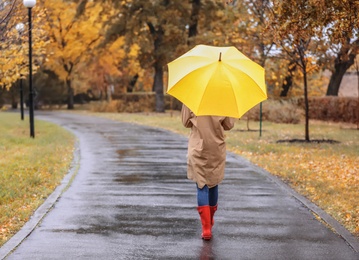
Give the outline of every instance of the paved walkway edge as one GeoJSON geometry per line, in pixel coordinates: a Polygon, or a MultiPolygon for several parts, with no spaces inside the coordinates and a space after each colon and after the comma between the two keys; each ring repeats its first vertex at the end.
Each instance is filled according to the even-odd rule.
{"type": "Polygon", "coordinates": [[[303,196],[298,193],[280,179],[263,169],[258,167],[259,166],[254,165],[255,169],[256,168],[286,191],[290,194],[316,215],[337,234],[344,239],[349,246],[357,253],[359,253],[359,240],[353,235],[336,220],[323,210],[303,196]]]}
{"type": "Polygon", "coordinates": [[[45,201],[34,213],[26,224],[9,240],[0,248],[0,259],[4,259],[14,250],[20,245],[25,238],[29,236],[36,227],[51,209],[63,192],[65,192],[78,172],[80,163],[80,155],[79,142],[74,132],[67,128],[65,129],[69,131],[74,134],[76,139],[75,144],[75,149],[73,155],[74,156],[68,173],[65,176],[58,187],[49,196],[45,201]]]}
{"type": "MultiPolygon", "coordinates": [[[[8,241],[0,248],[0,259],[5,259],[16,247],[20,245],[25,238],[29,236],[36,227],[51,209],[63,192],[65,192],[71,184],[79,169],[80,163],[80,147],[77,134],[73,130],[63,127],[75,135],[77,139],[75,146],[74,157],[69,172],[66,174],[61,183],[55,190],[35,212],[27,223],[8,241]]],[[[355,237],[336,220],[316,205],[295,191],[280,179],[263,169],[253,164],[247,160],[251,165],[274,182],[280,187],[290,194],[316,215],[324,222],[348,244],[355,252],[359,253],[359,240],[355,237]]],[[[243,158],[233,153],[229,153],[234,157],[238,157],[243,158]]]]}

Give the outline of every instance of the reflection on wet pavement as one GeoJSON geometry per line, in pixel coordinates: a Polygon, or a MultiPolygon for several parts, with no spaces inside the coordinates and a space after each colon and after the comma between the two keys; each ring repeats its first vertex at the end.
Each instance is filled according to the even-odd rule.
{"type": "Polygon", "coordinates": [[[12,253],[8,259],[204,259],[357,259],[355,253],[338,237],[314,218],[309,210],[260,171],[245,160],[232,154],[228,155],[225,181],[220,186],[219,208],[216,214],[216,223],[213,229],[213,239],[208,242],[200,239],[201,227],[196,207],[196,193],[195,184],[186,179],[186,160],[187,138],[163,130],[73,114],[42,113],[41,118],[61,124],[73,131],[79,137],[81,153],[81,163],[79,171],[70,188],[66,191],[31,235],[12,253]]]}

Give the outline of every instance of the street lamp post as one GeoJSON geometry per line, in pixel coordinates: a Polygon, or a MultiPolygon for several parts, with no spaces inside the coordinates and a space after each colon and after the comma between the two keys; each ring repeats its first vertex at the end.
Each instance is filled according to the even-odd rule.
{"type": "Polygon", "coordinates": [[[22,76],[22,74],[20,74],[20,106],[21,116],[21,120],[24,120],[24,106],[23,91],[22,76]]]}
{"type": "Polygon", "coordinates": [[[32,82],[32,24],[31,22],[32,14],[31,12],[36,3],[36,0],[23,0],[23,3],[26,8],[28,8],[28,20],[29,26],[28,24],[29,34],[29,107],[30,127],[30,137],[35,138],[34,123],[34,102],[33,98],[34,96],[32,82]]]}
{"type": "MultiPolygon", "coordinates": [[[[23,91],[22,76],[23,76],[20,71],[20,106],[21,116],[21,120],[24,120],[24,106],[23,91]]],[[[18,31],[21,37],[24,30],[24,24],[22,23],[18,23],[16,26],[16,28],[18,31]]],[[[21,39],[20,38],[20,43],[22,43],[21,39]]],[[[21,69],[20,70],[21,72],[21,69]]]]}

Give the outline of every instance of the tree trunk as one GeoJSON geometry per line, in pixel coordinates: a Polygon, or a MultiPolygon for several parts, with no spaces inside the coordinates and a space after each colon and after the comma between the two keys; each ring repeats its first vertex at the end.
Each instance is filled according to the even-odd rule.
{"type": "Polygon", "coordinates": [[[332,75],[331,76],[329,84],[327,90],[326,95],[329,96],[338,96],[338,94],[341,82],[347,70],[351,65],[348,64],[348,62],[342,62],[335,65],[335,69],[332,75]]]}
{"type": "Polygon", "coordinates": [[[289,91],[292,86],[293,82],[293,73],[296,69],[296,65],[291,62],[289,65],[288,71],[288,75],[285,78],[285,80],[282,86],[282,90],[280,94],[280,97],[285,97],[287,96],[289,91]]]}
{"type": "Polygon", "coordinates": [[[66,79],[66,83],[68,92],[68,96],[67,109],[70,109],[68,110],[74,109],[74,91],[71,85],[71,81],[70,79],[66,79]]]}
{"type": "Polygon", "coordinates": [[[285,77],[285,81],[282,85],[282,90],[280,94],[280,97],[287,97],[289,90],[292,87],[293,77],[292,75],[289,75],[285,77]]]}
{"type": "Polygon", "coordinates": [[[199,15],[200,10],[201,2],[200,0],[192,0],[192,8],[191,15],[190,19],[191,21],[189,26],[188,37],[187,45],[190,45],[190,38],[197,35],[197,30],[199,15]]]}
{"type": "Polygon", "coordinates": [[[339,53],[338,53],[336,58],[335,60],[334,71],[332,75],[331,76],[326,95],[329,96],[338,96],[338,94],[341,82],[347,70],[354,64],[354,60],[356,55],[351,48],[347,46],[343,46],[339,53]],[[343,58],[346,57],[348,58],[343,58]]]}
{"type": "Polygon", "coordinates": [[[127,91],[128,93],[132,93],[137,81],[139,77],[138,73],[136,73],[136,75],[132,77],[132,78],[128,86],[127,87],[127,91]]]}
{"type": "Polygon", "coordinates": [[[18,105],[18,103],[16,99],[14,98],[16,97],[12,97],[11,108],[13,109],[17,109],[18,105]]]}
{"type": "Polygon", "coordinates": [[[154,66],[155,68],[155,73],[153,87],[154,91],[156,94],[156,112],[165,112],[164,94],[163,91],[163,68],[161,64],[158,63],[160,62],[156,62],[154,66]]]}
{"type": "Polygon", "coordinates": [[[310,141],[309,134],[309,108],[308,93],[307,76],[306,68],[305,67],[303,72],[304,82],[304,89],[305,107],[305,140],[309,142],[310,141]]]}
{"type": "Polygon", "coordinates": [[[153,66],[155,71],[153,86],[152,90],[155,92],[156,96],[156,102],[155,111],[158,112],[165,112],[164,94],[163,85],[163,67],[164,59],[162,51],[162,48],[164,32],[163,28],[159,25],[157,29],[153,26],[153,24],[149,22],[147,24],[150,30],[152,36],[154,40],[154,59],[155,61],[153,66]]]}
{"type": "Polygon", "coordinates": [[[106,98],[108,103],[110,103],[112,100],[112,89],[111,85],[107,85],[107,98],[106,98]]]}
{"type": "Polygon", "coordinates": [[[357,128],[359,131],[359,67],[356,59],[356,68],[357,82],[358,96],[357,111],[357,128]]]}
{"type": "Polygon", "coordinates": [[[307,61],[305,55],[306,43],[309,43],[307,42],[301,41],[301,45],[297,46],[298,53],[300,57],[300,62],[299,66],[301,67],[303,73],[304,89],[305,112],[305,141],[309,142],[310,141],[309,134],[309,108],[308,93],[307,74],[307,61]]]}
{"type": "Polygon", "coordinates": [[[357,111],[357,128],[359,131],[359,74],[357,71],[358,86],[358,96],[357,111]]]}
{"type": "Polygon", "coordinates": [[[11,96],[11,108],[13,109],[17,109],[18,105],[17,96],[17,88],[14,86],[12,86],[10,90],[11,96]]]}

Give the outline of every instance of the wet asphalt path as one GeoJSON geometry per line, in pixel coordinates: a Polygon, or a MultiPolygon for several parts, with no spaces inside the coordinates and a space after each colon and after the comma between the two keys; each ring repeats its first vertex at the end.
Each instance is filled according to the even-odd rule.
{"type": "Polygon", "coordinates": [[[57,123],[69,129],[79,137],[80,163],[78,172],[70,186],[60,197],[49,212],[32,232],[6,259],[187,259],[321,259],[350,260],[359,259],[359,255],[344,240],[316,219],[309,209],[262,170],[233,154],[228,154],[225,180],[220,187],[219,209],[216,214],[213,238],[210,242],[201,241],[200,236],[201,228],[196,206],[196,195],[195,184],[186,179],[186,138],[163,130],[80,115],[38,112],[35,117],[57,123]]]}

